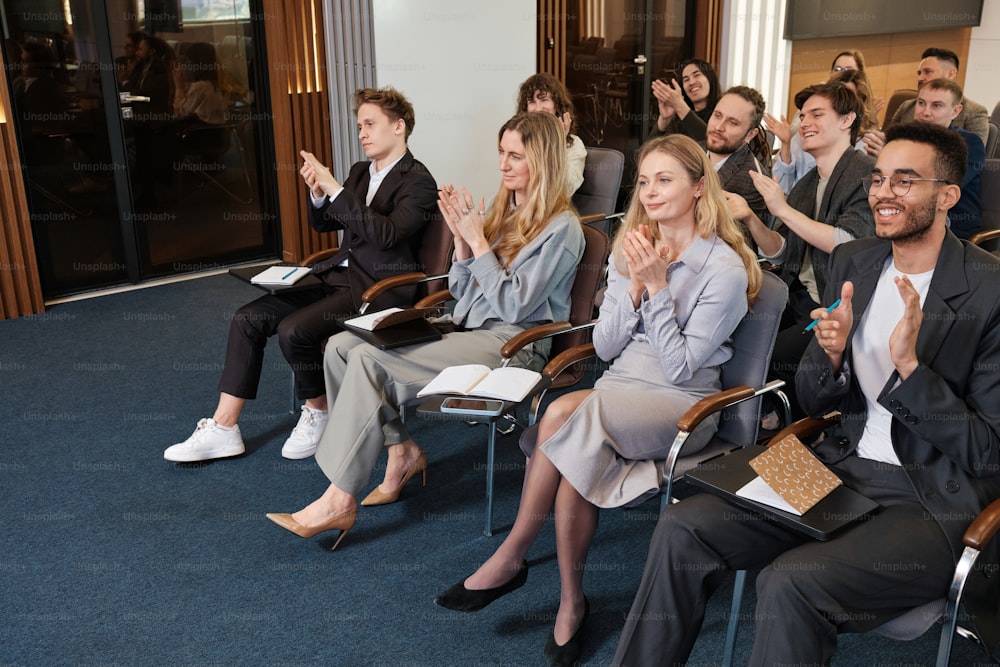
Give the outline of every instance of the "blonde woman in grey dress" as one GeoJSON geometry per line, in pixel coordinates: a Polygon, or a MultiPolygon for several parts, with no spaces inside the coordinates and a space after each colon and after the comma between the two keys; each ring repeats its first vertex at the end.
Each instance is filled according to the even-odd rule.
{"type": "MultiPolygon", "coordinates": [[[[364,488],[384,448],[389,451],[384,481],[362,501],[362,505],[382,505],[396,501],[404,484],[418,473],[426,479],[427,457],[410,436],[400,417],[400,406],[415,398],[418,391],[446,367],[462,364],[500,365],[502,344],[521,331],[542,322],[565,320],[569,316],[570,290],[584,247],[583,231],[565,189],[566,140],[560,122],[551,114],[537,112],[516,114],[500,130],[498,140],[501,186],[488,212],[482,199],[477,204],[467,190],[444,185],[439,195],[439,208],[455,239],[454,259],[449,275],[449,289],[456,300],[452,318],[459,330],[436,341],[382,351],[348,332],[331,337],[325,350],[324,367],[327,395],[334,401],[315,458],[330,483],[323,495],[294,514],[267,514],[268,518],[294,534],[308,538],[327,530],[341,530],[335,548],[356,522],[358,493],[364,488]]],[[[526,365],[534,354],[544,357],[544,350],[524,349],[514,361],[526,365]]]]}
{"type": "MultiPolygon", "coordinates": [[[[436,603],[455,610],[475,611],[524,584],[528,570],[524,558],[550,510],[554,510],[561,593],[559,611],[544,652],[550,664],[571,664],[579,654],[581,629],[589,611],[581,582],[600,507],[618,507],[646,498],[660,490],[661,464],[677,431],[677,419],[696,401],[720,389],[720,366],[732,356],[728,341],[759,289],[761,278],[757,262],[729,212],[721,185],[705,154],[692,139],[677,134],[652,139],[641,150],[635,191],[613,246],[607,291],[593,337],[598,356],[612,364],[592,389],[563,394],[548,407],[536,430],[525,433],[521,444],[529,458],[519,513],[510,534],[480,569],[438,597],[436,603]]],[[[704,446],[717,424],[711,423],[694,431],[684,450],[689,454],[704,446]]]]}

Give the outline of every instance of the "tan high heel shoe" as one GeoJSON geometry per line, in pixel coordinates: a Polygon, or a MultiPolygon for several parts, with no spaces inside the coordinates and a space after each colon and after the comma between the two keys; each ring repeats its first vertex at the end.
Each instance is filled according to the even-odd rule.
{"type": "Polygon", "coordinates": [[[415,463],[407,471],[404,475],[397,489],[391,494],[382,493],[377,486],[361,503],[362,506],[370,506],[390,504],[396,501],[399,497],[403,488],[410,479],[418,472],[422,473],[422,486],[426,486],[426,473],[428,465],[425,453],[421,452],[415,463]]]}
{"type": "Polygon", "coordinates": [[[325,523],[318,526],[308,527],[299,524],[291,514],[281,513],[267,513],[265,517],[287,530],[303,538],[310,538],[322,532],[330,530],[340,530],[341,532],[336,542],[330,550],[335,550],[340,543],[356,523],[357,510],[353,509],[330,519],[325,523]]]}

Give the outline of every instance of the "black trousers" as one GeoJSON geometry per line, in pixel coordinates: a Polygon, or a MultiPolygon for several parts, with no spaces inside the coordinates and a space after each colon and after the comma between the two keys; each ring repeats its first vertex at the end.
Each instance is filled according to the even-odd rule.
{"type": "Polygon", "coordinates": [[[918,502],[902,468],[852,457],[833,469],[846,485],[881,503],[878,514],[841,532],[828,542],[818,542],[708,494],[693,496],[669,507],[661,516],[653,535],[643,576],[618,644],[613,664],[642,667],[685,664],[700,630],[707,599],[733,569],[761,570],[757,578],[754,645],[749,665],[760,666],[782,664],[827,665],[835,651],[837,633],[868,631],[914,607],[946,595],[956,561],[942,530],[918,502]]]}
{"type": "Polygon", "coordinates": [[[354,312],[361,306],[352,292],[348,271],[336,269],[323,276],[325,284],[320,287],[264,296],[240,308],[234,316],[229,331],[225,362],[218,388],[222,392],[245,399],[256,399],[267,339],[276,334],[283,353],[294,373],[296,395],[303,400],[325,395],[322,342],[342,330],[337,323],[337,316],[354,312]]]}

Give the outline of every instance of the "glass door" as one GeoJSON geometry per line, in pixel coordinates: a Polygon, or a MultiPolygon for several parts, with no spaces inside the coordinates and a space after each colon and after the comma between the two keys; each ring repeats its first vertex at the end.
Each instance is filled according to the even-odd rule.
{"type": "Polygon", "coordinates": [[[263,59],[262,15],[243,0],[0,0],[5,30],[3,48],[20,143],[33,230],[44,295],[49,298],[102,287],[221,267],[234,262],[277,256],[278,238],[272,171],[260,166],[273,163],[270,130],[263,59]]]}
{"type": "Polygon", "coordinates": [[[630,189],[635,166],[633,162],[636,150],[649,135],[658,114],[651,90],[652,78],[668,78],[679,63],[693,54],[696,3],[691,0],[579,0],[578,11],[567,16],[566,83],[573,97],[577,115],[578,133],[585,145],[612,148],[622,151],[626,157],[626,172],[623,178],[623,192],[630,189]]]}

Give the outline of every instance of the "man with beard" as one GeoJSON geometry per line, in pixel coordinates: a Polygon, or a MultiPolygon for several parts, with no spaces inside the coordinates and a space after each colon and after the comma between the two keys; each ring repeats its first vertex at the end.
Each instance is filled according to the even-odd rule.
{"type": "MultiPolygon", "coordinates": [[[[764,219],[767,215],[767,206],[751,180],[751,170],[770,177],[769,160],[761,161],[751,148],[751,141],[762,147],[764,142],[760,139],[760,123],[765,110],[765,101],[757,90],[744,86],[734,86],[727,90],[720,99],[708,121],[705,144],[708,156],[716,170],[727,196],[735,202],[740,201],[728,195],[738,195],[758,219],[764,219]]],[[[756,244],[746,224],[741,221],[740,226],[749,245],[756,250],[756,244]]]]}
{"type": "MultiPolygon", "coordinates": [[[[989,501],[1000,497],[1000,332],[1000,260],[952,235],[946,224],[948,210],[957,202],[966,158],[964,141],[953,131],[924,123],[893,126],[866,186],[878,237],[850,242],[834,249],[824,304],[840,297],[842,303],[830,313],[818,308],[812,315],[819,318],[796,378],[800,401],[812,417],[839,410],[842,417],[813,450],[850,488],[880,503],[880,511],[821,543],[707,493],[689,497],[663,511],[653,536],[643,576],[617,649],[613,665],[683,664],[694,644],[709,595],[736,569],[762,569],[758,577],[755,639],[749,665],[830,664],[838,633],[868,631],[915,607],[946,596],[967,526],[989,501]]],[[[996,656],[1000,651],[1000,580],[997,576],[997,540],[984,550],[966,588],[965,606],[986,646],[996,656]]]]}

